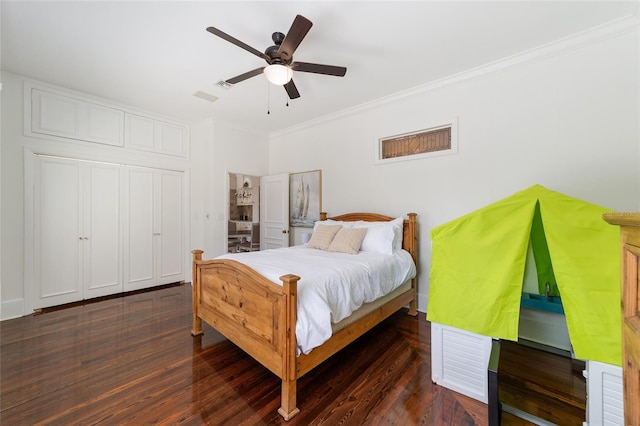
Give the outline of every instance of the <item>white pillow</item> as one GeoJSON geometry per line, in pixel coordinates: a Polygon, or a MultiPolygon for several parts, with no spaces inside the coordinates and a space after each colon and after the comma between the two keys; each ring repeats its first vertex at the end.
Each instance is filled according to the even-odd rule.
{"type": "MultiPolygon", "coordinates": [[[[368,228],[378,226],[382,226],[386,225],[400,227],[402,230],[404,220],[401,216],[390,221],[362,221],[362,220],[354,222],[349,222],[355,227],[361,227],[368,228]]],[[[334,223],[339,223],[338,221],[334,223]]]]}
{"type": "Polygon", "coordinates": [[[335,221],[336,220],[326,219],[328,220],[320,221],[316,221],[314,224],[314,233],[318,226],[327,225],[340,225],[347,228],[352,228],[351,223],[353,222],[335,221]]]}
{"type": "Polygon", "coordinates": [[[390,222],[394,227],[394,235],[395,233],[394,242],[394,249],[402,249],[403,237],[404,219],[401,217],[399,217],[390,222]]]}
{"type": "Polygon", "coordinates": [[[365,236],[360,249],[363,251],[374,252],[391,255],[393,252],[394,232],[392,226],[380,225],[379,226],[367,227],[367,232],[365,236]]]}
{"type": "Polygon", "coordinates": [[[342,227],[341,225],[319,225],[314,231],[309,241],[306,245],[307,248],[314,248],[322,250],[326,250],[328,249],[336,234],[342,227]]]}
{"type": "Polygon", "coordinates": [[[352,223],[354,228],[367,228],[368,230],[362,243],[361,248],[362,251],[368,251],[391,255],[394,249],[402,249],[403,225],[403,218],[399,217],[391,221],[385,222],[375,221],[377,222],[360,221],[352,223]]]}

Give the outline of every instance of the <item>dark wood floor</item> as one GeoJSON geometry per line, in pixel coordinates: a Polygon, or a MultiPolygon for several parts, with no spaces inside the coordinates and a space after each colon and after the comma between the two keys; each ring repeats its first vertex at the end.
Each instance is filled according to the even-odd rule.
{"type": "Polygon", "coordinates": [[[585,419],[586,401],[586,381],[582,373],[585,368],[585,362],[568,357],[554,355],[509,341],[501,341],[502,345],[499,374],[500,396],[501,402],[558,425],[581,425],[585,419]]]}
{"type": "MultiPolygon", "coordinates": [[[[195,338],[191,336],[191,301],[189,284],[100,301],[0,323],[0,423],[9,425],[148,424],[276,425],[285,423],[278,414],[280,380],[205,324],[205,334],[195,338]]],[[[401,425],[487,425],[487,406],[432,383],[430,365],[430,326],[421,313],[417,318],[400,311],[299,381],[298,403],[301,413],[286,424],[295,425],[378,424],[401,425]]],[[[527,424],[505,415],[503,425],[527,424]]],[[[579,417],[563,424],[581,424],[585,411],[579,417]]],[[[519,385],[515,373],[509,380],[516,389],[519,385]]],[[[509,358],[504,351],[500,361],[509,358]]]]}

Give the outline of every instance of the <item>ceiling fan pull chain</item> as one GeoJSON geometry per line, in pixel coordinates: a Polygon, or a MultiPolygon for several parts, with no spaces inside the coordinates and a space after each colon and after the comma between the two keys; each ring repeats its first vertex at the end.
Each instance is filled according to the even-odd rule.
{"type": "Polygon", "coordinates": [[[268,81],[267,84],[267,115],[270,115],[270,89],[268,81]]]}

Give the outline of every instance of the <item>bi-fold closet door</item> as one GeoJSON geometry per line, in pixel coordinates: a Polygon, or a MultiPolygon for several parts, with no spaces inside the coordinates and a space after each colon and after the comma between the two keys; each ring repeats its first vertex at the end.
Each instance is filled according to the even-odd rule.
{"type": "Polygon", "coordinates": [[[182,221],[183,173],[177,171],[130,167],[126,167],[125,178],[124,217],[124,237],[125,241],[124,256],[124,290],[129,291],[176,282],[184,279],[182,240],[182,221]]]}
{"type": "Polygon", "coordinates": [[[87,162],[61,158],[38,156],[36,160],[34,187],[34,250],[34,308],[42,308],[120,292],[123,288],[121,250],[121,205],[120,201],[121,167],[117,165],[87,162]]]}
{"type": "Polygon", "coordinates": [[[184,280],[183,231],[183,219],[184,172],[36,155],[34,171],[34,209],[33,308],[37,309],[184,280]]]}

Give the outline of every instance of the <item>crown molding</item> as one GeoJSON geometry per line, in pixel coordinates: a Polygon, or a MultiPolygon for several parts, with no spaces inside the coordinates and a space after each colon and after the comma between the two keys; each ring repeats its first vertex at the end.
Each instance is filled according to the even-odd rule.
{"type": "Polygon", "coordinates": [[[589,45],[633,31],[637,31],[640,21],[636,15],[628,15],[600,25],[542,45],[504,58],[439,79],[384,97],[380,98],[339,111],[280,130],[268,134],[269,139],[295,132],[374,108],[412,96],[471,79],[500,71],[513,66],[551,56],[589,45]]]}

